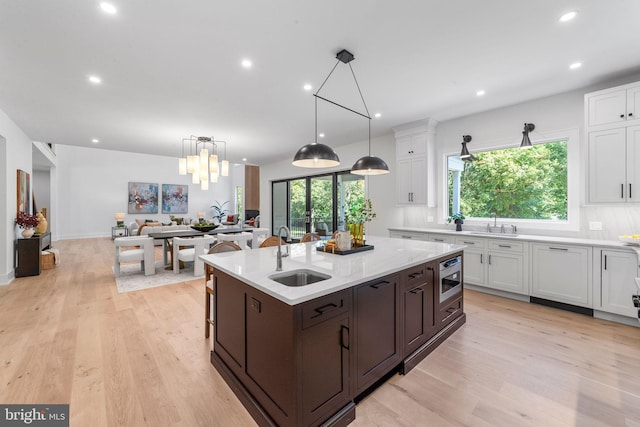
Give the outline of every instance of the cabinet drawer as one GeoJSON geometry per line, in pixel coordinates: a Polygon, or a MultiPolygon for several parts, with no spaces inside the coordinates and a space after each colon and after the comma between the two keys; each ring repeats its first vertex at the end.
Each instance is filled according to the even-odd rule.
{"type": "Polygon", "coordinates": [[[508,251],[513,252],[517,252],[521,253],[524,251],[524,247],[525,243],[521,242],[514,242],[507,240],[493,240],[488,242],[488,248],[491,250],[508,251]]]}
{"type": "Polygon", "coordinates": [[[436,234],[429,234],[428,236],[428,240],[430,241],[442,243],[452,243],[453,239],[451,236],[436,234]]]}
{"type": "Polygon", "coordinates": [[[423,233],[413,232],[390,231],[390,237],[395,238],[409,239],[418,240],[427,240],[427,235],[423,233]]]}
{"type": "Polygon", "coordinates": [[[303,304],[302,311],[302,329],[308,328],[342,313],[347,312],[351,306],[351,290],[344,290],[312,300],[303,304]]]}
{"type": "Polygon", "coordinates": [[[404,290],[410,289],[425,283],[433,284],[433,269],[428,267],[427,264],[422,264],[402,271],[401,274],[403,275],[402,280],[404,290]]]}
{"type": "Polygon", "coordinates": [[[453,300],[440,305],[439,322],[440,329],[453,321],[460,316],[463,312],[463,299],[461,295],[460,297],[453,300]]]}
{"type": "Polygon", "coordinates": [[[455,243],[457,244],[464,245],[468,246],[471,250],[471,248],[478,249],[484,249],[486,245],[486,241],[483,239],[472,237],[456,237],[455,239],[455,243]]]}

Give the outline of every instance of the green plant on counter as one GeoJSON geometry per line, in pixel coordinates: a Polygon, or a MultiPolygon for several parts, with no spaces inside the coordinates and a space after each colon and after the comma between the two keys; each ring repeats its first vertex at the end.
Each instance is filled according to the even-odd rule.
{"type": "Polygon", "coordinates": [[[376,214],[372,207],[372,203],[370,199],[366,199],[361,203],[353,203],[348,206],[345,210],[345,222],[348,224],[362,224],[370,221],[376,218],[376,214]]]}
{"type": "Polygon", "coordinates": [[[464,221],[465,217],[462,213],[458,212],[459,213],[455,213],[447,218],[447,222],[450,223],[453,221],[458,221],[456,220],[464,221]]]}

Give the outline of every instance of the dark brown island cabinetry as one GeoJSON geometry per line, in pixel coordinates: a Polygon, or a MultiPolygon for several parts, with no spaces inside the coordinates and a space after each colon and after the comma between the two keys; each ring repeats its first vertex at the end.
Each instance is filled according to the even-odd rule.
{"type": "MultiPolygon", "coordinates": [[[[437,261],[433,261],[295,305],[290,305],[214,268],[215,308],[215,340],[211,361],[259,425],[299,426],[346,425],[355,419],[355,400],[378,381],[391,372],[407,372],[465,322],[461,307],[456,311],[452,299],[440,305],[437,290],[437,261]]],[[[461,301],[462,293],[455,297],[461,301]]]]}

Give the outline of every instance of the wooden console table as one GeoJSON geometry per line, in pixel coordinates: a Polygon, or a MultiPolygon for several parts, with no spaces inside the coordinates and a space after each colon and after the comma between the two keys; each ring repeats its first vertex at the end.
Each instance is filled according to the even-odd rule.
{"type": "Polygon", "coordinates": [[[15,277],[33,276],[41,274],[42,265],[41,264],[41,251],[51,247],[51,235],[49,231],[39,236],[34,236],[30,238],[21,239],[17,239],[15,247],[16,249],[16,258],[15,277]]]}

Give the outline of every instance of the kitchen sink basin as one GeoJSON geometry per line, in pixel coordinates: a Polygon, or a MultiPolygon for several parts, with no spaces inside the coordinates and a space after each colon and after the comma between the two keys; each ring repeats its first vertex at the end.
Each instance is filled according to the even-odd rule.
{"type": "Polygon", "coordinates": [[[472,235],[476,235],[489,236],[498,237],[503,238],[501,237],[511,238],[518,237],[518,234],[508,233],[510,234],[505,233],[489,232],[473,232],[469,233],[472,235]]]}
{"type": "Polygon", "coordinates": [[[332,276],[307,269],[299,269],[275,274],[268,276],[268,278],[284,285],[294,287],[303,286],[325,280],[330,279],[332,276]]]}

